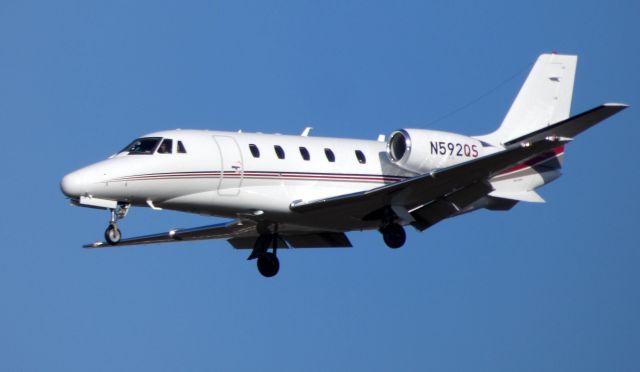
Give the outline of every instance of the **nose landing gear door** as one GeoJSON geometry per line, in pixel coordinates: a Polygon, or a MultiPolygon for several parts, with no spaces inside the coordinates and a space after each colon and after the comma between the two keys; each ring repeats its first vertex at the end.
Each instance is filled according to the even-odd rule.
{"type": "Polygon", "coordinates": [[[240,149],[236,141],[233,137],[225,136],[213,136],[213,138],[218,147],[220,158],[220,171],[221,169],[220,182],[218,188],[218,195],[225,196],[235,196],[239,195],[243,179],[243,161],[240,149]]]}

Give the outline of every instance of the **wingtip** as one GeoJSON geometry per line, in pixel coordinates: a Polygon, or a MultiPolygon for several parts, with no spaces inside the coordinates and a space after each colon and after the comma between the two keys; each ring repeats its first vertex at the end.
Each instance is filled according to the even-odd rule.
{"type": "Polygon", "coordinates": [[[563,145],[574,140],[568,137],[552,136],[548,136],[543,139],[538,140],[534,141],[521,141],[514,145],[524,148],[528,148],[533,147],[537,148],[543,146],[551,146],[549,145],[558,146],[563,145]]]}
{"type": "Polygon", "coordinates": [[[573,138],[568,137],[556,136],[549,136],[544,139],[547,141],[552,142],[556,142],[560,144],[561,145],[563,145],[573,141],[573,138]]]}
{"type": "Polygon", "coordinates": [[[609,102],[610,103],[606,103],[602,106],[613,107],[618,107],[622,109],[624,109],[630,107],[628,104],[623,103],[609,102]]]}

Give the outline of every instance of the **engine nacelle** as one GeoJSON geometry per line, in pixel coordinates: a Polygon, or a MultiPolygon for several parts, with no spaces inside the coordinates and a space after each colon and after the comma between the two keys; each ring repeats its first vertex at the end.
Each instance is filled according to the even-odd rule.
{"type": "Polygon", "coordinates": [[[481,141],[466,136],[448,132],[419,129],[401,129],[391,133],[387,145],[387,153],[391,162],[406,170],[418,173],[425,173],[431,170],[450,166],[476,158],[482,155],[483,147],[481,141]]]}

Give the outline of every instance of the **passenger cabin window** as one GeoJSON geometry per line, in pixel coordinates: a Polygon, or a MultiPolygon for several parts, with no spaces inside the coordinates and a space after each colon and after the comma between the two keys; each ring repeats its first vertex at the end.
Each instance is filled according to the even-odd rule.
{"type": "Polygon", "coordinates": [[[161,141],[161,137],[143,137],[135,140],[127,146],[120,151],[120,153],[127,152],[131,155],[146,154],[153,154],[156,148],[161,141]]]}
{"type": "Polygon", "coordinates": [[[328,161],[331,162],[335,162],[335,156],[332,150],[328,148],[325,148],[324,151],[328,161]]]}
{"type": "Polygon", "coordinates": [[[303,160],[308,161],[310,160],[310,155],[308,150],[304,147],[299,147],[299,150],[301,155],[303,159],[303,160]]]}
{"type": "Polygon", "coordinates": [[[276,154],[279,159],[284,159],[285,157],[285,153],[281,146],[277,145],[274,145],[274,150],[276,154]]]}
{"type": "Polygon", "coordinates": [[[177,144],[177,153],[186,153],[186,150],[182,142],[183,141],[178,141],[177,144]]]}
{"type": "Polygon", "coordinates": [[[366,158],[364,154],[361,150],[356,150],[355,153],[357,159],[360,164],[365,164],[366,162],[366,158]]]}
{"type": "Polygon", "coordinates": [[[172,140],[170,139],[164,139],[158,148],[157,152],[160,154],[171,154],[172,152],[172,140]]]}
{"type": "Polygon", "coordinates": [[[253,157],[255,158],[259,158],[260,156],[260,152],[258,147],[254,144],[249,144],[250,151],[253,157]]]}

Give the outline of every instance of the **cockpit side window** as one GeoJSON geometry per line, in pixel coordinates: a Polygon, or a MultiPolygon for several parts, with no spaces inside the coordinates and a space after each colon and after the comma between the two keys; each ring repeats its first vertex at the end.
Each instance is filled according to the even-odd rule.
{"type": "Polygon", "coordinates": [[[173,144],[172,143],[172,139],[164,139],[160,145],[157,151],[160,154],[171,154],[172,152],[172,148],[173,144]]]}
{"type": "Polygon", "coordinates": [[[177,144],[177,153],[186,153],[186,149],[183,144],[182,141],[178,141],[177,144]]]}
{"type": "Polygon", "coordinates": [[[160,142],[162,138],[160,137],[143,137],[135,140],[130,144],[121,150],[120,153],[127,152],[131,155],[136,154],[153,154],[156,148],[160,142]]]}

